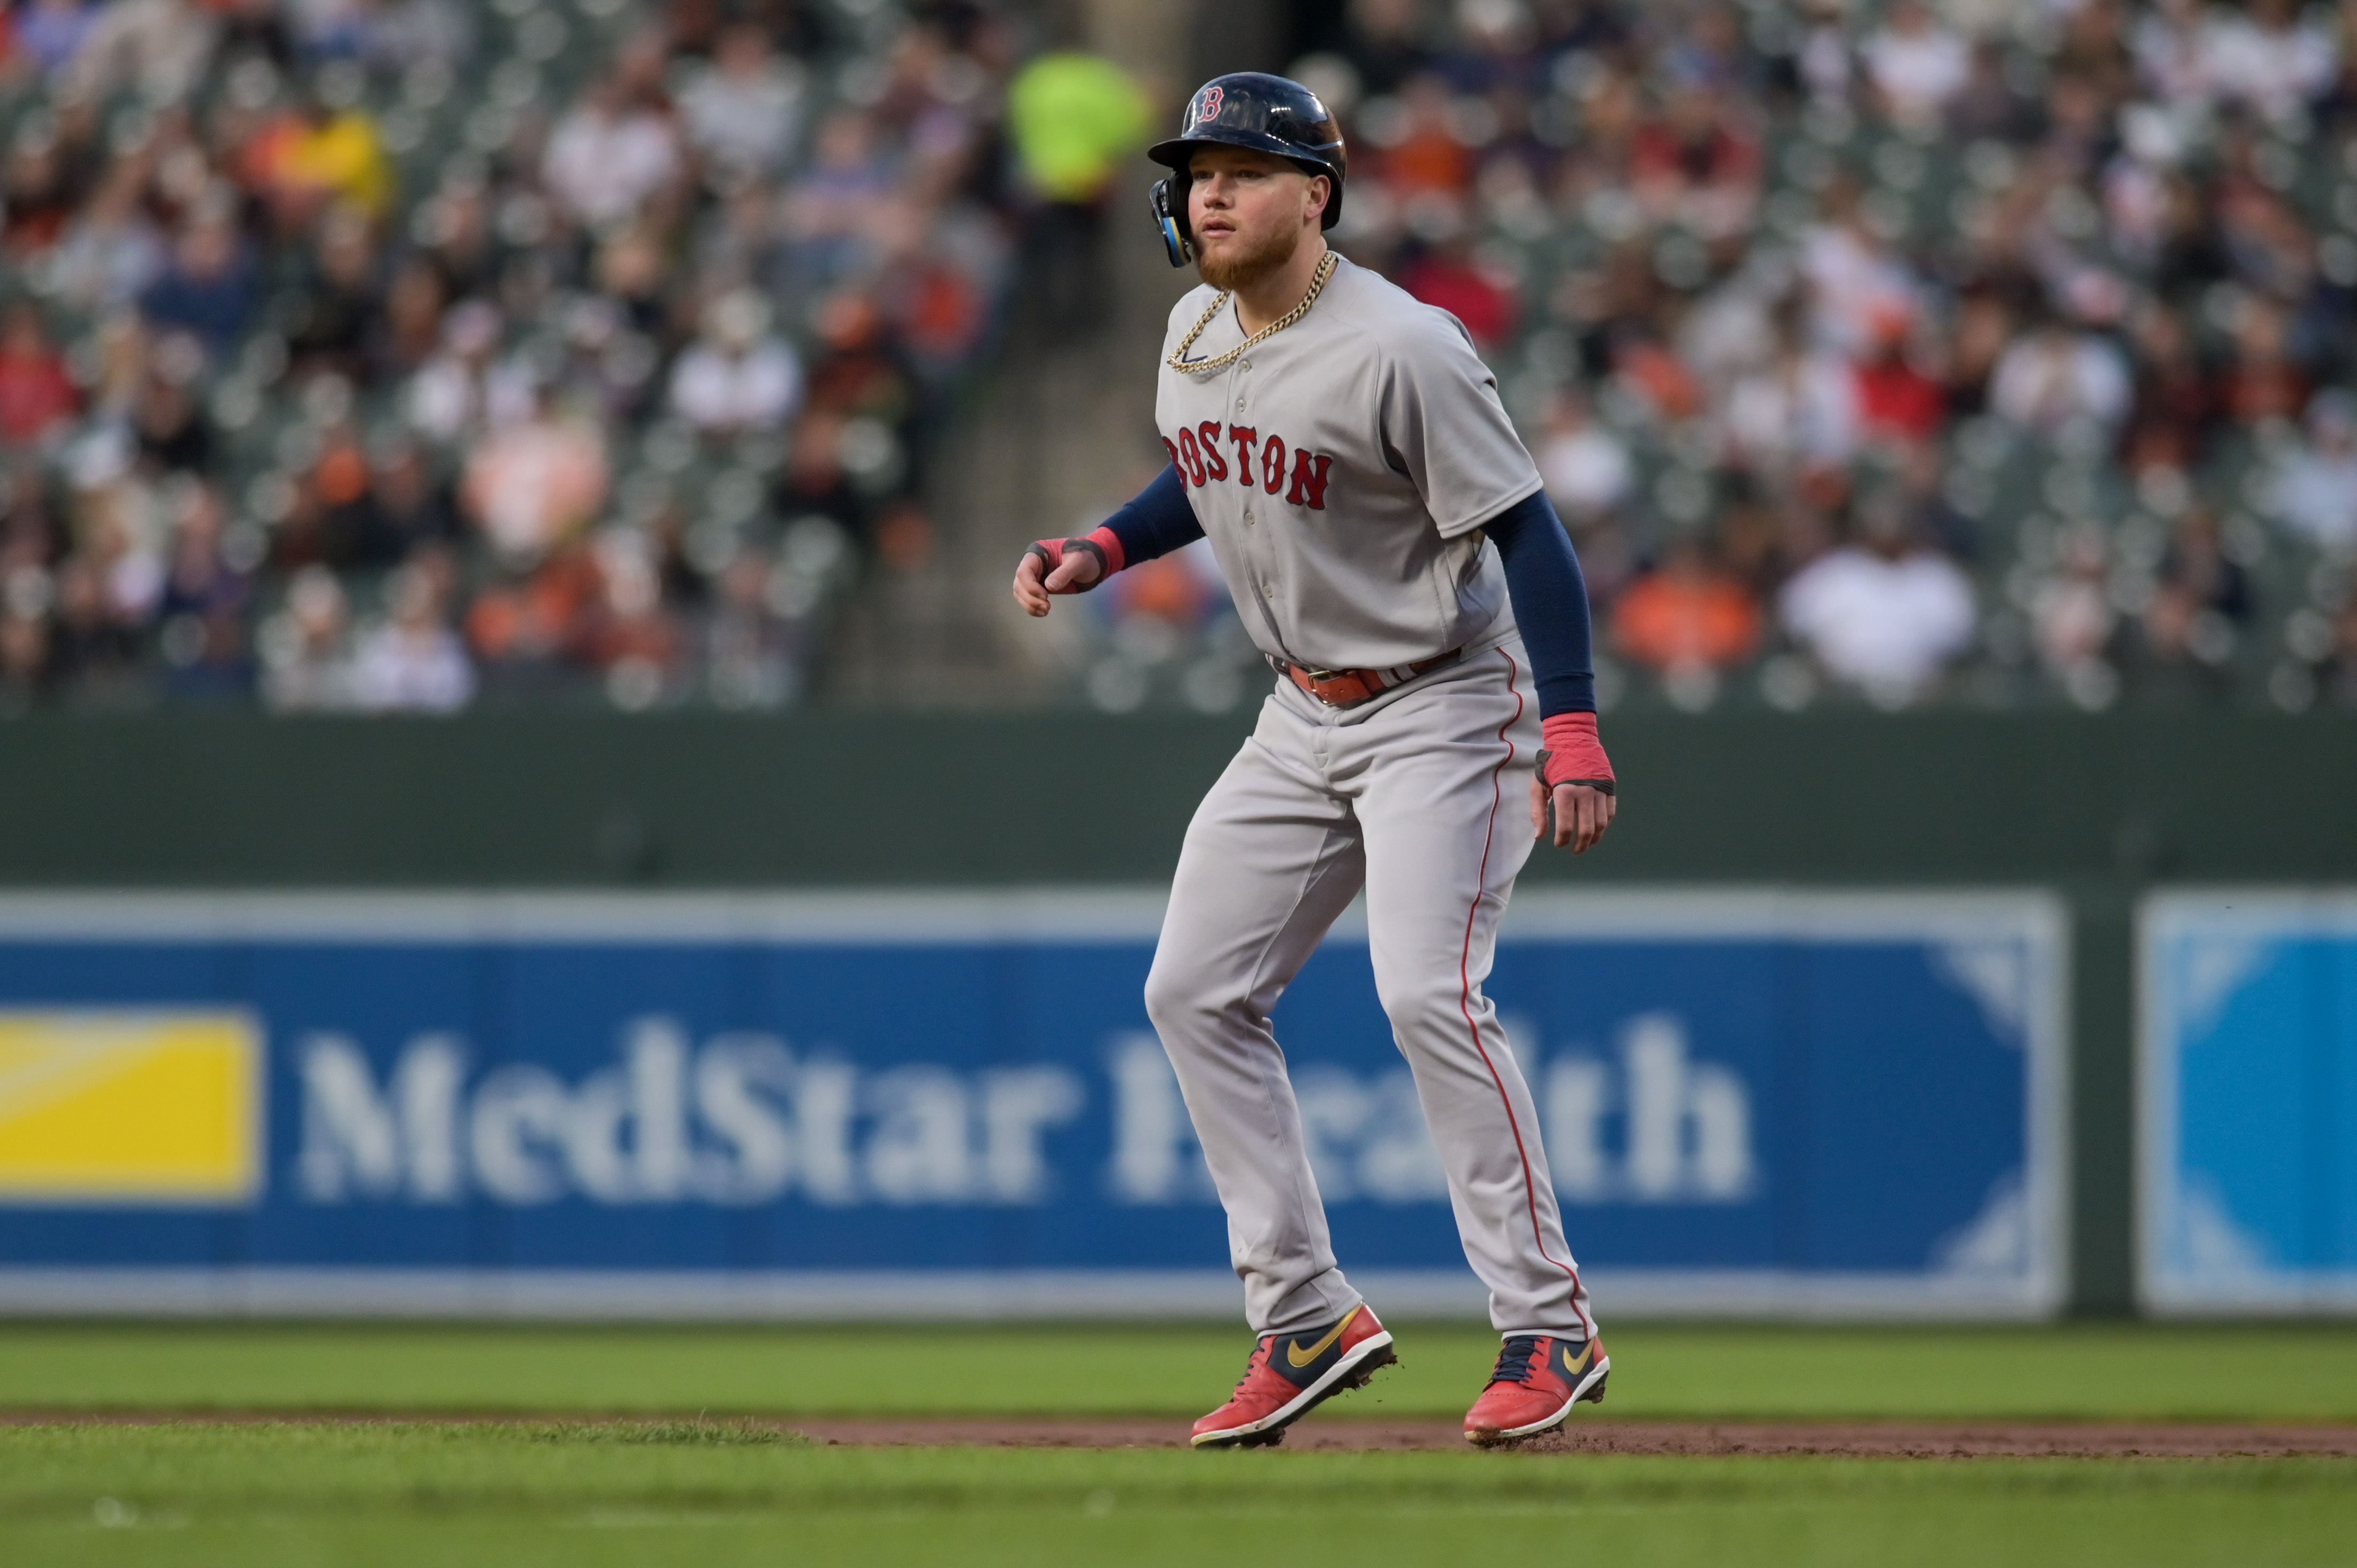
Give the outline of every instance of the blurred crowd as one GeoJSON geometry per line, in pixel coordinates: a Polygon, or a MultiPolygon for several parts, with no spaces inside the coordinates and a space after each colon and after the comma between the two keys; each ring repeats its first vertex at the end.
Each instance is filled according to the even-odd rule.
{"type": "Polygon", "coordinates": [[[1319,14],[1292,70],[1342,115],[1351,156],[1340,248],[1461,319],[1483,348],[1577,543],[1598,610],[1605,700],[1794,709],[1824,702],[2104,708],[2121,701],[2306,707],[2357,698],[2357,7],[2169,0],[1349,0],[1319,14]]]}
{"type": "MultiPolygon", "coordinates": [[[[17,0],[0,9],[0,705],[256,700],[278,709],[444,709],[503,698],[770,707],[806,689],[829,618],[860,573],[914,569],[934,550],[926,457],[1020,276],[1077,330],[1104,317],[1106,247],[1147,242],[1122,171],[1152,122],[1135,84],[1086,54],[1046,52],[1027,6],[936,0],[17,0]]],[[[1293,66],[1342,115],[1352,153],[1340,248],[1459,317],[1481,344],[1579,546],[1598,609],[1604,698],[1678,707],[2195,703],[2307,707],[2357,699],[2357,3],[2018,0],[1304,0],[1293,66]]],[[[1094,603],[1115,634],[1089,693],[1107,708],[1146,703],[1168,670],[1183,702],[1222,709],[1259,684],[1215,579],[1190,557],[1128,575],[1094,603]]]]}
{"type": "Polygon", "coordinates": [[[957,0],[16,0],[0,16],[0,704],[257,699],[277,710],[446,710],[512,693],[646,707],[683,701],[773,707],[802,691],[827,611],[859,571],[920,564],[934,538],[920,497],[930,430],[993,330],[1009,267],[1012,191],[1000,124],[1016,38],[1002,17],[957,0]]]}
{"type": "Polygon", "coordinates": [[[1989,0],[1636,5],[1597,0],[1467,0],[1444,13],[1407,0],[1357,0],[1326,49],[1302,65],[1347,102],[1357,150],[1348,246],[1464,320],[1497,362],[1591,576],[1620,684],[1691,709],[1750,699],[1790,709],[1845,691],[1878,703],[2254,699],[2298,709],[2327,690],[2357,699],[2357,615],[2348,575],[2357,546],[2357,8],[2301,10],[2290,1],[1989,0]]]}

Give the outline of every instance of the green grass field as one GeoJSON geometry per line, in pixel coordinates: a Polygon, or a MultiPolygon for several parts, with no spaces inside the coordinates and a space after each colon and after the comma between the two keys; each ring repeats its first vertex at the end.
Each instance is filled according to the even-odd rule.
{"type": "MultiPolygon", "coordinates": [[[[1233,1380],[1247,1346],[1242,1334],[1200,1328],[667,1328],[19,1325],[0,1328],[0,1409],[48,1416],[0,1426],[0,1563],[1204,1563],[1246,1554],[1294,1563],[1490,1563],[1501,1551],[1637,1564],[2357,1563],[2357,1460],[2317,1459],[1910,1461],[1500,1454],[826,1448],[735,1419],[858,1413],[1157,1414],[1183,1423],[1233,1380]],[[512,1423],[73,1422],[73,1412],[512,1412],[512,1423]]],[[[1821,1330],[1634,1326],[1611,1333],[1613,1418],[2357,1421],[2357,1330],[2307,1327],[1821,1330]]],[[[1485,1372],[1495,1341],[1462,1326],[1399,1327],[1404,1366],[1313,1420],[1459,1414],[1485,1372]]]]}
{"type": "MultiPolygon", "coordinates": [[[[823,1328],[35,1324],[0,1326],[0,1409],[813,1415],[872,1413],[1149,1414],[1191,1419],[1238,1376],[1251,1340],[1242,1330],[1208,1326],[823,1328]]],[[[1939,1418],[2357,1421],[2357,1326],[2116,1326],[1835,1329],[1607,1325],[1612,1416],[1626,1418],[1939,1418]]],[[[1495,1357],[1496,1337],[1473,1325],[1395,1325],[1402,1363],[1332,1413],[1460,1416],[1495,1357]]]]}

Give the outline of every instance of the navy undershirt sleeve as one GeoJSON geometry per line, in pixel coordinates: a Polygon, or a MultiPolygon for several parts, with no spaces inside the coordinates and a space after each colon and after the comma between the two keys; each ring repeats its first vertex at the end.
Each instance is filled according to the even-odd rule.
{"type": "Polygon", "coordinates": [[[1146,489],[1104,522],[1121,542],[1126,566],[1164,555],[1205,536],[1186,494],[1186,488],[1175,467],[1167,467],[1146,489]]]}
{"type": "Polygon", "coordinates": [[[1499,549],[1520,634],[1531,659],[1542,717],[1596,710],[1590,607],[1584,580],[1572,543],[1543,489],[1509,508],[1482,525],[1488,537],[1499,549]]]}

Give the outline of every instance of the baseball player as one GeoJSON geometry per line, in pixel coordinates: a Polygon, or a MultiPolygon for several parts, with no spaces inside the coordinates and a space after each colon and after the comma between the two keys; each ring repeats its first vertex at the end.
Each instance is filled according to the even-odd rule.
{"type": "Polygon", "coordinates": [[[1559,1218],[1532,1097],[1484,993],[1498,922],[1536,835],[1583,853],[1604,833],[1616,810],[1612,770],[1597,736],[1587,596],[1571,545],[1461,324],[1328,249],[1343,199],[1346,153],[1336,124],[1313,93],[1286,78],[1242,72],[1214,79],[1191,98],[1179,135],[1149,149],[1173,173],[1152,189],[1154,209],[1174,265],[1192,260],[1203,282],[1170,315],[1155,413],[1170,465],[1089,537],[1036,542],[1018,563],[1012,591],[1032,616],[1127,567],[1207,535],[1248,632],[1280,676],[1248,740],[1199,808],[1186,836],[1146,994],[1228,1217],[1232,1254],[1257,1342],[1232,1399],[1194,1424],[1197,1446],[1275,1444],[1289,1423],[1394,1360],[1392,1337],[1338,1267],[1270,1011],[1333,920],[1363,890],[1375,982],[1440,1155],[1468,1261],[1486,1284],[1503,1348],[1464,1429],[1485,1445],[1554,1429],[1579,1400],[1600,1400],[1609,1366],[1559,1218]],[[1509,785],[1530,771],[1531,832],[1516,830],[1509,785]]]}

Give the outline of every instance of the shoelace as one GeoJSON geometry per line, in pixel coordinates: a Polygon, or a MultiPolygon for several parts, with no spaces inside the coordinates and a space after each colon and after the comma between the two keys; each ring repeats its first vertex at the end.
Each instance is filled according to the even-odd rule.
{"type": "Polygon", "coordinates": [[[1248,1355],[1245,1374],[1235,1386],[1236,1391],[1241,1391],[1262,1358],[1263,1350],[1273,1347],[1273,1340],[1257,1340],[1252,1352],[1248,1355]]]}
{"type": "Polygon", "coordinates": [[[1508,1340],[1504,1343],[1491,1377],[1491,1382],[1503,1381],[1526,1384],[1531,1380],[1534,1360],[1537,1354],[1538,1341],[1536,1337],[1525,1337],[1508,1340]]]}

